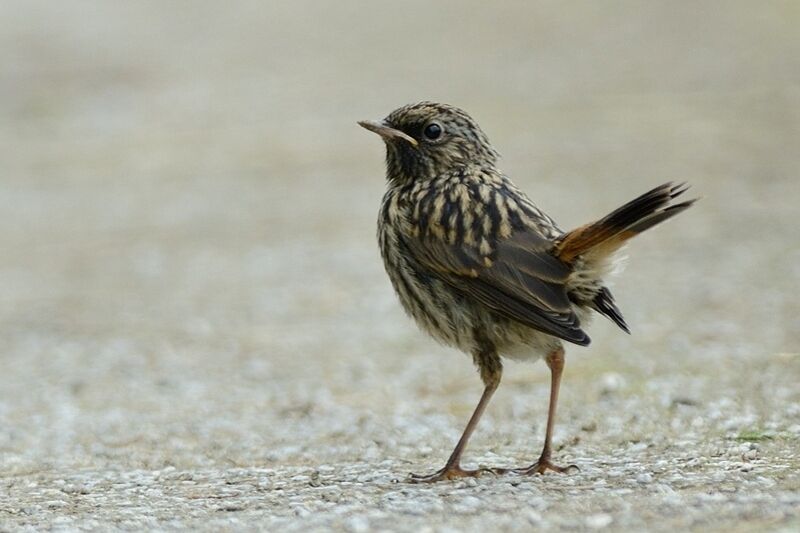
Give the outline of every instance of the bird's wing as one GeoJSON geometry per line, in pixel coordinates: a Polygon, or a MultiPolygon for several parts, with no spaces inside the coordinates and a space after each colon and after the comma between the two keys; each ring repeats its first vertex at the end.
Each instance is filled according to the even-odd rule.
{"type": "Polygon", "coordinates": [[[413,258],[455,289],[485,305],[501,315],[567,341],[581,345],[589,345],[590,339],[580,326],[579,319],[572,310],[565,286],[571,268],[550,253],[553,243],[531,228],[517,229],[507,238],[496,238],[494,243],[484,243],[484,247],[448,242],[443,237],[428,233],[415,237],[407,236],[403,240],[413,258]]]}

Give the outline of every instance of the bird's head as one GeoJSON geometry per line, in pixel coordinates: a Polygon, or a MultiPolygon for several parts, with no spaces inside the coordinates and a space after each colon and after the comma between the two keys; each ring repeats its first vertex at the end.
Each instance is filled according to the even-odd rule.
{"type": "Polygon", "coordinates": [[[387,179],[398,184],[431,179],[472,165],[483,166],[493,166],[498,158],[487,137],[473,119],[465,111],[449,105],[430,102],[421,102],[396,109],[381,121],[359,121],[361,126],[380,135],[387,146],[387,179]]]}

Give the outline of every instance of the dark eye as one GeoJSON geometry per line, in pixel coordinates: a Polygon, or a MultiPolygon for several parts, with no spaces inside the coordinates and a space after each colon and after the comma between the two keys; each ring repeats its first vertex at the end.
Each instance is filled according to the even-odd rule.
{"type": "Polygon", "coordinates": [[[443,130],[441,126],[437,122],[432,122],[425,127],[423,133],[426,138],[430,140],[436,140],[442,136],[443,130]]]}

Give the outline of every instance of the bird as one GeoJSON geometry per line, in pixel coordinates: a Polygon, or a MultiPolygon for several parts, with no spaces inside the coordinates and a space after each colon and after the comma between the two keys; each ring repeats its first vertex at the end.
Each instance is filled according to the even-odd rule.
{"type": "Polygon", "coordinates": [[[650,190],[602,218],[565,232],[498,168],[499,155],[475,120],[463,110],[447,104],[425,101],[400,107],[381,120],[361,120],[357,124],[381,136],[386,148],[386,189],[379,211],[377,237],[385,270],[404,310],[430,336],[471,356],[485,389],[457,444],[442,469],[429,474],[410,474],[411,482],[431,482],[478,476],[485,472],[522,474],[569,473],[579,470],[576,465],[560,466],[552,462],[552,438],[567,343],[586,347],[591,341],[584,328],[595,313],[605,316],[627,333],[631,332],[604,279],[614,271],[621,249],[630,238],[688,209],[697,199],[676,201],[688,188],[688,184],[668,182],[650,190]],[[544,445],[535,463],[519,468],[463,468],[460,461],[465,448],[501,379],[504,359],[535,361],[543,357],[550,371],[550,393],[544,445]]]}

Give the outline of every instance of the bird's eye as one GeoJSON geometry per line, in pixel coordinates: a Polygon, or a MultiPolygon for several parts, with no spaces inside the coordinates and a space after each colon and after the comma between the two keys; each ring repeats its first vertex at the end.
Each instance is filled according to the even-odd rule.
{"type": "Polygon", "coordinates": [[[441,125],[433,121],[424,128],[423,133],[426,138],[430,140],[436,140],[440,138],[443,132],[441,125]]]}

